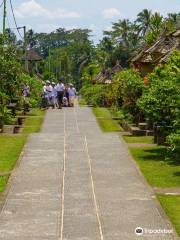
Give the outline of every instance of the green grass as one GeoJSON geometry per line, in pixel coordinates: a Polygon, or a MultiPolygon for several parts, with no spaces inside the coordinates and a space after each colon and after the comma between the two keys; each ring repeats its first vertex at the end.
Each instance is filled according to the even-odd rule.
{"type": "Polygon", "coordinates": [[[130,151],[132,155],[138,164],[140,168],[150,185],[154,187],[180,187],[180,164],[177,162],[171,162],[167,160],[165,160],[166,152],[166,148],[164,147],[149,147],[147,148],[130,148],[130,151]]]}
{"type": "Polygon", "coordinates": [[[151,136],[130,136],[124,135],[123,138],[126,142],[127,143],[139,143],[152,144],[154,143],[153,139],[155,138],[151,136]]]}
{"type": "Polygon", "coordinates": [[[168,195],[158,194],[157,197],[165,211],[169,218],[173,224],[178,234],[180,235],[180,196],[172,196],[168,195]]]}
{"type": "Polygon", "coordinates": [[[45,113],[45,111],[40,109],[39,109],[36,108],[32,109],[29,115],[30,116],[44,117],[45,113]]]}
{"type": "Polygon", "coordinates": [[[110,111],[106,108],[95,107],[97,108],[93,108],[93,111],[101,128],[104,132],[115,132],[122,131],[122,129],[118,123],[119,122],[112,119],[110,111]]]}
{"type": "Polygon", "coordinates": [[[94,107],[93,110],[94,113],[97,118],[104,118],[111,119],[111,115],[110,111],[106,108],[100,107],[94,107]]]}
{"type": "MultiPolygon", "coordinates": [[[[3,173],[11,171],[14,167],[18,159],[21,152],[28,136],[0,136],[0,173],[3,173]]],[[[4,189],[8,179],[8,177],[0,177],[0,191],[1,193],[4,189]]]]}
{"type": "MultiPolygon", "coordinates": [[[[43,121],[43,119],[45,112],[38,109],[33,109],[31,113],[28,116],[25,121],[24,126],[22,133],[24,133],[21,135],[5,136],[0,136],[0,173],[4,173],[9,172],[13,169],[21,153],[27,138],[28,134],[33,133],[39,132],[43,121]]],[[[0,192],[3,192],[7,183],[8,179],[8,176],[2,176],[4,177],[0,177],[0,192]]]]}
{"type": "Polygon", "coordinates": [[[23,128],[22,133],[25,134],[36,133],[40,131],[42,123],[43,123],[44,116],[45,112],[41,110],[37,109],[34,109],[31,113],[31,115],[30,116],[26,118],[23,128]]]}
{"type": "Polygon", "coordinates": [[[5,189],[5,187],[8,181],[8,177],[0,177],[0,193],[2,193],[5,189]]]}

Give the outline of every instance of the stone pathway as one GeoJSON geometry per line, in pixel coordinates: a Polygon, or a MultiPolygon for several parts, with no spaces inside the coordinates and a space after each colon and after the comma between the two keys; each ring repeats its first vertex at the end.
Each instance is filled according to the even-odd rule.
{"type": "Polygon", "coordinates": [[[144,229],[172,229],[172,227],[166,219],[154,197],[153,192],[145,182],[131,157],[128,152],[127,146],[123,141],[119,140],[118,134],[108,134],[102,133],[90,109],[86,107],[82,108],[77,107],[73,109],[53,110],[48,111],[41,133],[31,135],[24,151],[22,158],[18,167],[12,175],[10,182],[10,187],[5,204],[0,214],[0,240],[7,240],[114,240],[159,239],[164,240],[171,239],[179,239],[173,234],[145,234],[139,238],[135,233],[135,228],[140,227],[144,229]]]}

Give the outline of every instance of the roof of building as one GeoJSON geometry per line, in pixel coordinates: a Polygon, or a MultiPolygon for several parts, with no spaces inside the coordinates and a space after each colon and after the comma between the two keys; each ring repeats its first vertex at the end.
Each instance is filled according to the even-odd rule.
{"type": "Polygon", "coordinates": [[[112,69],[108,69],[101,72],[96,76],[95,81],[99,83],[103,83],[108,84],[112,82],[113,76],[116,73],[123,70],[123,69],[119,63],[118,60],[116,64],[112,69]]]}
{"type": "Polygon", "coordinates": [[[22,60],[28,59],[26,60],[30,61],[41,61],[42,59],[42,57],[34,50],[36,49],[31,49],[27,51],[27,56],[24,55],[22,58],[22,60]]]}
{"type": "Polygon", "coordinates": [[[131,60],[132,62],[147,63],[155,63],[166,62],[166,61],[171,53],[174,49],[179,49],[180,51],[180,29],[179,29],[174,32],[167,34],[163,33],[155,43],[150,46],[147,47],[147,46],[138,54],[131,60]]]}

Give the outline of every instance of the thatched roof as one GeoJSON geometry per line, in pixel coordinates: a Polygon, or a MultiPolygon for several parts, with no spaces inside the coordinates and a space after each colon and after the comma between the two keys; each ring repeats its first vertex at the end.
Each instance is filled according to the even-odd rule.
{"type": "Polygon", "coordinates": [[[27,59],[29,61],[41,61],[42,59],[42,57],[33,49],[31,49],[27,51],[27,56],[24,55],[22,58],[22,60],[26,61],[24,60],[27,59]]]}
{"type": "Polygon", "coordinates": [[[118,72],[123,70],[123,69],[119,63],[117,61],[117,63],[112,69],[108,69],[101,72],[96,76],[95,81],[95,82],[108,84],[112,83],[113,78],[114,74],[118,72]]]}
{"type": "Polygon", "coordinates": [[[115,65],[112,69],[112,73],[115,73],[123,70],[122,66],[118,63],[118,64],[115,65]]]}
{"type": "Polygon", "coordinates": [[[174,49],[180,49],[180,29],[178,29],[178,30],[172,33],[168,34],[162,34],[158,40],[153,44],[149,47],[145,47],[142,51],[131,60],[134,63],[150,63],[157,64],[161,62],[165,62],[171,53],[174,49]]]}

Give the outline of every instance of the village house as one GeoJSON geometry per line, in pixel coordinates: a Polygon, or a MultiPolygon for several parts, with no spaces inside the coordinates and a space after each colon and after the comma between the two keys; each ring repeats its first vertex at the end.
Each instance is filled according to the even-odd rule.
{"type": "Polygon", "coordinates": [[[180,50],[180,29],[179,29],[174,32],[167,34],[168,33],[163,33],[160,37],[155,43],[150,46],[146,47],[137,55],[131,60],[132,64],[135,69],[138,69],[143,77],[147,75],[148,73],[152,72],[155,67],[156,66],[161,63],[165,63],[170,55],[174,49],[176,49],[180,50]]]}
{"type": "Polygon", "coordinates": [[[117,61],[116,65],[114,67],[110,69],[104,70],[98,74],[95,80],[94,81],[94,82],[104,84],[111,84],[113,79],[113,76],[118,72],[123,70],[123,69],[119,63],[119,61],[117,61]]]}
{"type": "Polygon", "coordinates": [[[25,55],[23,56],[21,60],[24,61],[26,66],[25,67],[26,71],[31,72],[35,72],[37,75],[38,71],[38,63],[42,61],[42,57],[34,50],[36,49],[29,49],[25,55]]]}

